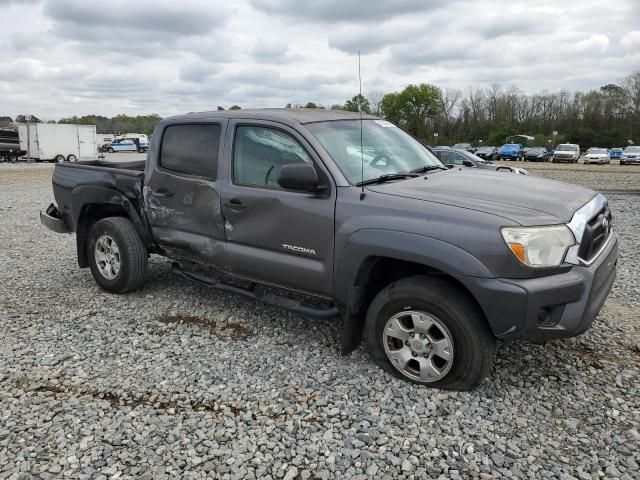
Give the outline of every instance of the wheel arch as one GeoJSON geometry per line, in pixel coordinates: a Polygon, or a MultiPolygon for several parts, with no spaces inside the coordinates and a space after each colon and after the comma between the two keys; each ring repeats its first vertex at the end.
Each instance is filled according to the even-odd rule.
{"type": "Polygon", "coordinates": [[[491,278],[491,274],[483,264],[469,253],[455,246],[433,238],[399,232],[366,229],[361,230],[352,236],[343,251],[336,269],[335,296],[338,303],[346,307],[342,338],[342,353],[346,354],[355,349],[360,343],[367,309],[372,300],[381,290],[394,281],[404,277],[422,274],[446,278],[454,284],[477,305],[484,314],[484,309],[473,293],[459,278],[467,276],[491,278]]]}
{"type": "Polygon", "coordinates": [[[136,210],[131,200],[121,193],[114,189],[98,187],[80,187],[73,190],[72,195],[72,202],[73,222],[76,232],[76,243],[78,263],[81,268],[89,267],[86,244],[91,226],[98,220],[109,217],[125,217],[131,221],[145,246],[152,247],[153,243],[148,232],[148,228],[136,210]]]}

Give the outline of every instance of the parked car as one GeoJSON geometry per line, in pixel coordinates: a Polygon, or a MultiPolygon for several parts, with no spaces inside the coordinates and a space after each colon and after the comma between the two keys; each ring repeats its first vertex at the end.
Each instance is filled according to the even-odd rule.
{"type": "Polygon", "coordinates": [[[578,159],[579,159],[581,154],[579,145],[575,144],[559,144],[554,151],[551,160],[552,163],[558,163],[562,162],[573,163],[577,163],[578,159]]]}
{"type": "Polygon", "coordinates": [[[483,146],[476,149],[475,155],[479,157],[484,160],[493,161],[498,160],[498,151],[496,147],[492,146],[483,146]]]}
{"type": "Polygon", "coordinates": [[[120,139],[116,139],[107,146],[106,151],[110,153],[119,152],[134,152],[143,153],[148,150],[148,143],[142,141],[137,138],[124,138],[120,139]]]}
{"type": "Polygon", "coordinates": [[[17,130],[9,129],[0,129],[0,162],[6,161],[11,162],[15,162],[27,152],[22,150],[20,145],[19,134],[17,130]]]}
{"type": "Polygon", "coordinates": [[[620,148],[611,148],[609,151],[609,155],[610,159],[614,159],[618,160],[622,157],[624,149],[620,148]]]}
{"type": "Polygon", "coordinates": [[[530,147],[525,151],[524,158],[525,161],[538,162],[547,162],[552,154],[546,147],[530,147]]]}
{"type": "Polygon", "coordinates": [[[498,156],[499,160],[514,160],[518,161],[523,160],[523,148],[521,144],[514,144],[508,143],[501,146],[498,152],[498,156]]]}
{"type": "Polygon", "coordinates": [[[584,156],[584,164],[589,164],[593,163],[600,164],[610,164],[610,160],[609,151],[605,148],[590,147],[587,151],[584,156]]]}
{"type": "Polygon", "coordinates": [[[624,149],[622,156],[620,158],[620,164],[623,165],[636,164],[640,163],[640,146],[629,146],[624,149]]]}
{"type": "Polygon", "coordinates": [[[477,150],[469,143],[458,143],[452,146],[453,149],[460,149],[468,151],[472,153],[473,153],[477,150]]]}
{"type": "Polygon", "coordinates": [[[498,165],[488,162],[477,156],[465,150],[457,149],[448,149],[434,148],[433,151],[444,164],[448,166],[461,166],[507,172],[528,175],[528,171],[524,169],[502,165],[498,165]]]}
{"type": "Polygon", "coordinates": [[[157,124],[154,137],[160,139],[144,161],[121,162],[97,161],[55,165],[52,182],[55,200],[40,217],[43,224],[57,233],[75,232],[79,267],[89,267],[97,284],[106,291],[121,294],[143,287],[150,253],[171,258],[176,274],[214,289],[243,296],[315,318],[343,317],[342,352],[350,352],[359,345],[362,332],[374,360],[384,369],[404,380],[439,388],[468,390],[478,385],[491,369],[497,338],[542,340],[580,335],[590,328],[615,281],[618,249],[606,197],[590,189],[531,176],[512,175],[471,168],[447,168],[418,141],[387,120],[348,112],[316,109],[271,109],[211,112],[166,118],[157,124]],[[365,149],[372,158],[362,162],[365,149]]]}

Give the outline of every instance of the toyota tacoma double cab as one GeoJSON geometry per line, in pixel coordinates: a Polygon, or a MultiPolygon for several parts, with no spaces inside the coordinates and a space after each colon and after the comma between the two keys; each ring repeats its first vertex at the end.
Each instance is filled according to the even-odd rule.
{"type": "Polygon", "coordinates": [[[40,214],[43,225],[59,233],[75,232],[79,267],[89,267],[97,284],[108,292],[122,294],[143,287],[150,253],[171,259],[175,273],[206,286],[271,304],[314,318],[342,318],[342,353],[347,354],[358,346],[362,336],[375,362],[401,379],[438,388],[468,390],[479,384],[490,371],[498,339],[529,339],[537,341],[579,335],[591,326],[615,281],[618,248],[606,197],[589,189],[530,176],[502,174],[491,170],[446,168],[425,146],[395,125],[380,118],[336,111],[301,109],[265,109],[190,114],[165,119],[157,125],[146,161],[120,163],[100,161],[56,165],[52,176],[56,203],[40,214]]]}

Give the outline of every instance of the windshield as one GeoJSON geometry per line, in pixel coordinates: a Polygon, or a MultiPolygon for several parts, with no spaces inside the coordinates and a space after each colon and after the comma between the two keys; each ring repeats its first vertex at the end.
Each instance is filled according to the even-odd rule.
{"type": "Polygon", "coordinates": [[[520,147],[520,145],[518,144],[506,144],[501,147],[501,148],[506,149],[504,148],[511,149],[519,149],[520,147]]]}
{"type": "Polygon", "coordinates": [[[591,148],[588,153],[593,154],[606,154],[607,152],[607,150],[603,148],[591,148]]]}
{"type": "Polygon", "coordinates": [[[640,153],[640,146],[629,146],[623,151],[630,153],[640,153]]]}
{"type": "Polygon", "coordinates": [[[573,145],[558,145],[556,149],[556,150],[561,151],[575,151],[576,149],[577,148],[573,145]]]}
{"type": "Polygon", "coordinates": [[[540,147],[533,147],[528,150],[529,153],[540,153],[544,152],[544,149],[540,147]]]}
{"type": "Polygon", "coordinates": [[[458,143],[453,146],[454,149],[464,149],[471,148],[471,145],[468,143],[458,143]]]}
{"type": "Polygon", "coordinates": [[[305,125],[308,129],[327,151],[351,184],[377,178],[383,175],[405,173],[426,166],[444,166],[441,162],[424,146],[408,134],[391,123],[384,120],[363,120],[362,125],[362,152],[360,138],[360,120],[341,120],[335,121],[314,123],[305,125]],[[364,174],[362,174],[362,163],[364,163],[364,174]]]}
{"type": "Polygon", "coordinates": [[[493,147],[480,147],[478,150],[478,152],[491,152],[493,151],[493,147]]]}

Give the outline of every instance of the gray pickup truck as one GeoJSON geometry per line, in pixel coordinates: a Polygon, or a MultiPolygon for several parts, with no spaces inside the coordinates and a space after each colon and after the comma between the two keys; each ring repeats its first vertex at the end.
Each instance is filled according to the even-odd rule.
{"type": "Polygon", "coordinates": [[[343,317],[342,352],[347,353],[357,347],[363,335],[374,360],[383,368],[402,379],[439,388],[468,390],[479,384],[491,369],[497,339],[527,339],[537,341],[578,335],[589,329],[614,283],[618,250],[606,198],[590,189],[529,176],[507,175],[485,170],[446,168],[426,147],[393,124],[379,118],[334,111],[303,109],[265,109],[191,114],[165,119],[157,125],[146,162],[81,162],[55,165],[53,184],[56,203],[40,214],[43,225],[59,233],[76,232],[78,266],[89,267],[98,285],[109,292],[123,293],[142,287],[150,253],[171,258],[175,273],[208,286],[259,300],[314,318],[343,317]]]}

